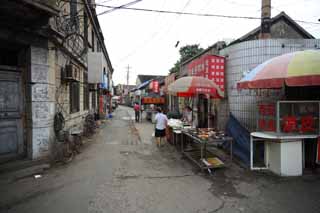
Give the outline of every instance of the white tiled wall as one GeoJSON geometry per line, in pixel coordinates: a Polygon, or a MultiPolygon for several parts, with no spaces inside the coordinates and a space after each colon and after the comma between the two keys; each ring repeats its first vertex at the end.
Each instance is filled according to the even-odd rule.
{"type": "MultiPolygon", "coordinates": [[[[269,101],[280,99],[283,93],[276,94],[275,90],[238,90],[236,85],[239,80],[241,80],[245,73],[246,73],[258,65],[273,57],[287,53],[297,51],[308,49],[320,48],[320,40],[312,39],[272,39],[270,40],[258,40],[248,41],[236,44],[221,50],[219,55],[226,56],[226,75],[227,99],[228,103],[223,110],[227,107],[230,111],[248,130],[253,131],[256,129],[257,107],[257,103],[261,101],[269,101]]],[[[225,124],[228,118],[221,115],[218,121],[225,124]]]]}

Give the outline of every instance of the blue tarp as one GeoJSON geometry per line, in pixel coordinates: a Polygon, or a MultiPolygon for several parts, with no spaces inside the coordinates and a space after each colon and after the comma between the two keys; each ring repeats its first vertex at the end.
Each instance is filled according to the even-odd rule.
{"type": "MultiPolygon", "coordinates": [[[[250,165],[250,132],[240,124],[240,123],[231,113],[226,127],[226,131],[228,135],[234,138],[233,151],[234,155],[238,157],[243,163],[249,167],[250,165]]],[[[224,144],[225,147],[229,144],[224,144]]]]}

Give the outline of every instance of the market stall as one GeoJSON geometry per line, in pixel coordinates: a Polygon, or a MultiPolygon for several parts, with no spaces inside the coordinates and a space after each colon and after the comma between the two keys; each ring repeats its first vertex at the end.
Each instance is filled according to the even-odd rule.
{"type": "Polygon", "coordinates": [[[146,97],[142,97],[142,103],[144,107],[144,109],[146,113],[146,119],[151,121],[153,124],[155,121],[154,119],[157,112],[156,113],[156,108],[158,107],[162,107],[165,102],[165,99],[163,97],[151,96],[144,96],[146,97]]]}
{"type": "Polygon", "coordinates": [[[173,145],[180,150],[181,146],[181,138],[182,130],[191,128],[191,126],[187,123],[184,122],[179,119],[176,119],[170,118],[168,122],[167,137],[167,141],[173,145]]]}
{"type": "MultiPolygon", "coordinates": [[[[172,122],[169,121],[169,125],[173,130],[173,140],[175,145],[177,140],[176,135],[180,135],[180,142],[181,150],[182,154],[188,158],[197,165],[203,170],[206,169],[211,173],[211,169],[223,166],[223,162],[212,152],[208,148],[211,146],[217,146],[221,143],[228,142],[232,144],[233,139],[225,135],[224,132],[213,129],[208,126],[208,128],[195,128],[195,126],[191,126],[185,127],[182,122],[180,123],[176,121],[172,122]],[[176,125],[171,125],[173,123],[176,125]],[[187,141],[189,143],[184,143],[187,141]]],[[[184,77],[179,79],[173,83],[169,85],[168,90],[169,93],[180,97],[194,97],[201,94],[206,96],[209,103],[211,98],[223,98],[223,93],[221,90],[213,81],[203,77],[194,76],[192,77],[184,77]]],[[[209,106],[208,109],[209,112],[209,106]]]]}
{"type": "Polygon", "coordinates": [[[183,129],[181,136],[183,141],[183,137],[187,137],[191,139],[192,143],[186,145],[185,147],[184,143],[181,143],[181,150],[183,154],[197,165],[203,170],[208,170],[211,174],[211,169],[223,167],[224,164],[210,148],[215,147],[222,147],[222,143],[223,144],[227,142],[230,144],[230,156],[231,162],[233,157],[233,141],[232,137],[226,136],[223,131],[218,131],[214,129],[210,128],[200,128],[196,129],[183,129]]]}
{"type": "Polygon", "coordinates": [[[303,169],[310,167],[313,170],[317,168],[319,163],[320,137],[320,96],[319,92],[320,80],[320,65],[319,61],[320,55],[320,50],[307,50],[282,55],[269,60],[255,68],[244,77],[238,84],[239,89],[285,89],[285,97],[273,102],[262,101],[257,107],[258,114],[257,125],[258,131],[251,133],[250,140],[250,166],[252,170],[263,169],[268,169],[277,174],[284,176],[298,176],[303,174],[303,169]],[[260,144],[262,144],[263,149],[255,149],[260,144]],[[256,159],[262,158],[262,163],[256,159]]]}

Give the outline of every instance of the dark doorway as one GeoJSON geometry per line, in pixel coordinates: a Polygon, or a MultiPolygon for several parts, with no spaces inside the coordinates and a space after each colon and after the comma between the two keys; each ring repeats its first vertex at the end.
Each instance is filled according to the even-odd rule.
{"type": "Polygon", "coordinates": [[[317,148],[317,139],[305,139],[304,142],[305,166],[306,169],[311,169],[313,170],[317,168],[318,166],[316,162],[317,148]]]}
{"type": "Polygon", "coordinates": [[[198,127],[201,128],[207,128],[208,126],[208,99],[203,95],[199,95],[198,108],[198,127]]]}

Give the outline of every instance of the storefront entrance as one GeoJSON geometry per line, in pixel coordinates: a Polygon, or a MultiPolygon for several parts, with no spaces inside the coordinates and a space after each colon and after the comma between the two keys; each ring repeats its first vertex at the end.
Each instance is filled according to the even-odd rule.
{"type": "Polygon", "coordinates": [[[198,108],[198,127],[201,128],[207,128],[208,126],[208,99],[203,95],[199,95],[198,108]]]}

